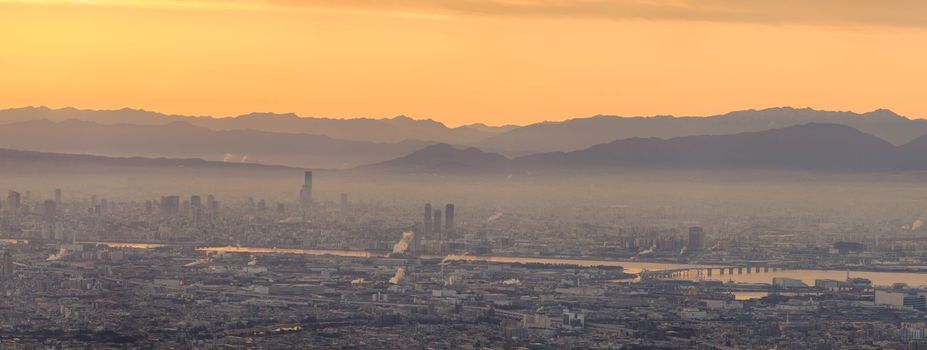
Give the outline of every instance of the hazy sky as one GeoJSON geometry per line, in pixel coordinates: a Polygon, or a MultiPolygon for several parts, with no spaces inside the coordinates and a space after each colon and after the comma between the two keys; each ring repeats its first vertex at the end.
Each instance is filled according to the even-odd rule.
{"type": "Polygon", "coordinates": [[[476,122],[520,124],[602,114],[633,115],[705,115],[738,109],[783,106],[862,111],[884,107],[912,117],[927,117],[927,0],[750,0],[459,0],[217,0],[195,1],[143,0],[0,0],[0,108],[36,105],[108,108],[134,107],[170,113],[225,116],[257,111],[292,112],[307,116],[349,117],[406,115],[443,121],[451,125],[476,122]]]}

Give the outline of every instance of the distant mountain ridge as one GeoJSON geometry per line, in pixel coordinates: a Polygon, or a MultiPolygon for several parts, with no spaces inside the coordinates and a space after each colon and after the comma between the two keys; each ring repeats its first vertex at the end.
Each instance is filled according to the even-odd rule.
{"type": "Polygon", "coordinates": [[[888,110],[878,110],[866,113],[820,111],[808,108],[802,109],[784,107],[759,110],[737,111],[715,116],[697,117],[675,117],[671,116],[635,117],[600,116],[572,119],[561,122],[538,123],[514,129],[471,144],[481,149],[495,151],[512,156],[518,156],[546,152],[579,150],[598,144],[635,137],[672,138],[686,136],[731,134],[766,130],[809,123],[825,123],[845,125],[876,136],[896,145],[900,145],[927,134],[927,120],[906,118],[888,110]]]}
{"type": "Polygon", "coordinates": [[[7,173],[29,173],[37,170],[54,171],[59,171],[65,174],[77,171],[127,171],[132,170],[183,171],[237,172],[246,173],[292,173],[297,174],[304,169],[281,166],[241,163],[218,162],[192,158],[157,158],[135,157],[109,157],[90,155],[27,151],[0,148],[0,172],[7,173]]]}
{"type": "Polygon", "coordinates": [[[553,152],[570,152],[629,138],[655,138],[670,139],[689,136],[722,135],[761,131],[811,123],[837,124],[848,126],[883,139],[895,145],[902,145],[927,134],[927,120],[909,119],[888,110],[876,110],[868,113],[836,112],[786,107],[739,111],[708,117],[632,117],[598,116],[520,126],[495,127],[479,124],[451,128],[432,120],[417,120],[404,116],[385,119],[358,118],[352,119],[305,118],[292,114],[255,113],[226,118],[169,115],[133,109],[95,111],[71,108],[51,109],[42,106],[0,110],[0,147],[58,152],[77,151],[102,155],[191,157],[218,160],[229,154],[230,160],[329,168],[348,168],[363,164],[372,164],[396,158],[435,143],[443,143],[498,153],[510,158],[553,152]],[[72,131],[55,124],[28,124],[41,120],[72,124],[72,131]],[[75,121],[93,122],[95,131],[75,121]]]}
{"type": "Polygon", "coordinates": [[[396,117],[384,119],[361,118],[345,119],[302,117],[292,113],[251,113],[234,117],[218,118],[199,116],[171,115],[141,110],[125,108],[117,110],[86,110],[71,108],[24,107],[0,110],[0,124],[45,119],[58,122],[70,119],[82,120],[107,125],[117,124],[160,125],[180,122],[220,131],[225,130],[251,129],[257,131],[324,135],[336,139],[383,143],[393,143],[408,140],[416,140],[462,144],[474,142],[504,131],[510,130],[513,126],[492,127],[481,124],[451,128],[430,119],[419,120],[400,115],[396,117]]]}
{"type": "Polygon", "coordinates": [[[553,165],[563,167],[617,167],[722,168],[762,168],[816,170],[884,170],[893,169],[897,163],[896,147],[886,141],[844,125],[814,123],[762,131],[723,135],[688,136],[668,139],[650,138],[635,138],[619,140],[578,151],[568,152],[545,153],[517,158],[515,162],[519,168],[548,168],[553,165]]]}
{"type": "Polygon", "coordinates": [[[404,116],[382,119],[363,118],[341,119],[302,117],[292,113],[251,113],[235,117],[219,118],[196,116],[170,115],[134,109],[104,110],[85,110],[69,108],[26,107],[0,110],[0,124],[41,119],[56,121],[75,119],[107,125],[118,124],[161,125],[179,121],[218,131],[249,129],[260,131],[318,135],[324,135],[336,139],[383,143],[393,143],[409,140],[414,140],[474,147],[503,154],[511,157],[547,152],[580,150],[594,145],[634,137],[672,138],[686,136],[730,134],[765,130],[809,123],[828,123],[846,125],[876,136],[896,145],[901,145],[927,134],[927,120],[907,118],[885,109],[862,113],[786,107],[736,111],[714,116],[670,116],[626,117],[601,115],[555,122],[544,122],[521,126],[488,126],[484,124],[474,124],[451,128],[433,120],[417,120],[404,116]]]}
{"type": "Polygon", "coordinates": [[[489,172],[529,173],[567,171],[594,171],[620,169],[678,170],[683,169],[716,169],[723,170],[746,169],[869,172],[905,170],[927,170],[927,135],[902,146],[895,146],[885,140],[844,125],[821,123],[810,123],[769,130],[725,135],[707,135],[672,138],[627,138],[571,152],[549,152],[509,159],[495,153],[484,152],[473,148],[464,150],[445,145],[433,145],[404,157],[370,166],[361,169],[401,171],[420,171],[438,173],[453,173],[458,169],[479,169],[489,172]],[[443,164],[454,164],[445,168],[443,164]]]}
{"type": "Polygon", "coordinates": [[[510,160],[500,154],[485,152],[474,147],[459,149],[445,143],[432,145],[399,158],[375,164],[359,167],[365,170],[394,170],[402,172],[421,173],[462,172],[466,173],[475,172],[498,171],[508,168],[510,160]]]}
{"type": "Polygon", "coordinates": [[[406,141],[395,143],[380,143],[334,139],[327,136],[245,130],[212,130],[180,121],[156,125],[116,124],[107,125],[73,119],[63,121],[33,120],[0,125],[0,147],[50,152],[91,154],[120,157],[142,156],[149,157],[196,158],[219,161],[273,164],[317,168],[347,168],[398,157],[431,144],[424,141],[406,141]]]}

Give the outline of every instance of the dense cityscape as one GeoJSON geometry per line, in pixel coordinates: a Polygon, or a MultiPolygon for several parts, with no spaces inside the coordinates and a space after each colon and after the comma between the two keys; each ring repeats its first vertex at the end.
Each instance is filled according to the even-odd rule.
{"type": "Polygon", "coordinates": [[[510,350],[927,350],[927,10],[927,1],[888,0],[0,0],[0,350],[229,350],[233,349],[510,350]]]}
{"type": "Polygon", "coordinates": [[[765,227],[740,235],[706,230],[700,226],[656,227],[606,227],[584,222],[573,228],[532,216],[530,230],[520,229],[519,213],[496,212],[475,221],[474,209],[449,203],[417,203],[418,212],[352,199],[344,192],[334,201],[314,200],[312,172],[306,172],[301,187],[292,191],[296,200],[276,203],[250,197],[226,204],[213,194],[169,195],[142,201],[116,201],[97,196],[78,198],[59,188],[42,193],[10,191],[2,206],[2,273],[0,311],[0,342],[9,349],[132,348],[365,348],[506,349],[601,348],[624,349],[915,349],[927,343],[927,299],[923,231],[923,217],[884,238],[833,241],[765,227]]]}

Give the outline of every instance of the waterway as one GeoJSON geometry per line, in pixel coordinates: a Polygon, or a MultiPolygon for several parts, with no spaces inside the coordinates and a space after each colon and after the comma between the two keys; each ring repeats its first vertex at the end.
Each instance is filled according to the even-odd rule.
{"type": "MultiPolygon", "coordinates": [[[[602,266],[621,266],[627,273],[637,274],[643,271],[651,271],[706,268],[711,265],[703,265],[615,260],[538,257],[475,256],[471,255],[451,255],[444,258],[448,260],[465,261],[480,261],[496,263],[528,263],[570,265],[587,267],[602,266]]],[[[848,273],[842,270],[783,270],[763,272],[739,273],[721,275],[717,273],[710,277],[703,275],[699,276],[693,272],[680,279],[731,281],[739,283],[771,283],[773,278],[778,277],[798,279],[811,286],[818,279],[846,280],[848,273]]],[[[383,256],[366,251],[354,250],[320,249],[276,248],[227,246],[223,247],[199,247],[195,249],[204,252],[242,253],[261,254],[281,254],[326,255],[361,258],[383,256]]],[[[890,286],[895,283],[905,283],[913,287],[927,286],[927,273],[852,271],[848,275],[854,278],[859,277],[871,280],[874,286],[890,286]]],[[[148,249],[166,246],[161,244],[105,242],[96,243],[114,247],[148,249]]]]}

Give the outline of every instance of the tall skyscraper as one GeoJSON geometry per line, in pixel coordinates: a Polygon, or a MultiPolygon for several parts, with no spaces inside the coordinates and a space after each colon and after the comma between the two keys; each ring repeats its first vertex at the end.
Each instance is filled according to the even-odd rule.
{"type": "Polygon", "coordinates": [[[54,239],[56,235],[55,236],[55,232],[57,209],[57,202],[50,200],[44,200],[42,207],[42,238],[47,239],[54,239]]]}
{"type": "Polygon", "coordinates": [[[701,227],[694,226],[696,227],[690,227],[689,229],[687,249],[690,251],[699,251],[704,249],[704,242],[705,240],[704,233],[701,227]]]}
{"type": "Polygon", "coordinates": [[[180,212],[180,196],[162,196],[160,201],[160,205],[161,215],[163,219],[173,218],[175,216],[180,212]]]}
{"type": "Polygon", "coordinates": [[[54,199],[56,203],[61,204],[62,197],[62,193],[61,189],[55,189],[54,192],[54,199]]]}
{"type": "Polygon", "coordinates": [[[202,207],[202,200],[200,196],[198,195],[192,195],[190,201],[191,205],[191,209],[195,208],[202,207]]]}
{"type": "Polygon", "coordinates": [[[13,214],[17,214],[20,210],[22,205],[20,193],[15,191],[8,191],[7,204],[7,210],[13,214]]]}
{"type": "Polygon", "coordinates": [[[441,209],[435,209],[433,215],[432,232],[441,232],[442,230],[442,213],[441,209]]]}
{"type": "Polygon", "coordinates": [[[309,211],[311,207],[312,203],[312,171],[305,171],[304,176],[304,183],[301,189],[299,199],[301,205],[304,213],[309,211]]]}
{"type": "Polygon", "coordinates": [[[455,221],[455,205],[453,204],[446,204],[445,211],[445,226],[446,230],[450,230],[454,227],[455,221]]]}
{"type": "Polygon", "coordinates": [[[57,202],[50,200],[44,200],[42,208],[42,216],[45,221],[54,220],[57,212],[57,202]]]}
{"type": "Polygon", "coordinates": [[[432,229],[432,217],[433,213],[432,211],[432,207],[430,203],[426,203],[424,207],[424,213],[422,233],[425,234],[429,233],[432,229]]]}
{"type": "Polygon", "coordinates": [[[194,226],[198,226],[202,222],[202,218],[204,209],[201,197],[198,195],[192,195],[190,201],[190,212],[191,220],[194,226]]]}
{"type": "Polygon", "coordinates": [[[209,210],[210,211],[212,215],[214,215],[218,212],[219,208],[219,202],[215,199],[214,195],[211,194],[207,196],[207,203],[209,210]]]}

